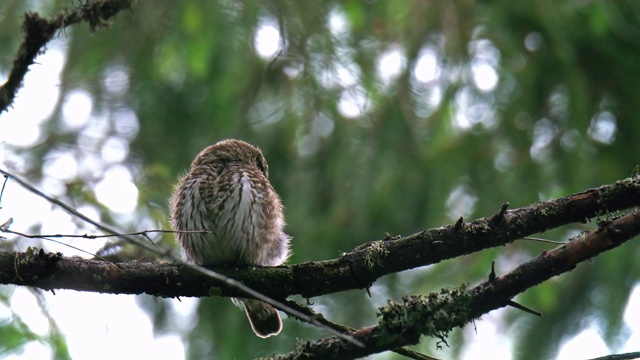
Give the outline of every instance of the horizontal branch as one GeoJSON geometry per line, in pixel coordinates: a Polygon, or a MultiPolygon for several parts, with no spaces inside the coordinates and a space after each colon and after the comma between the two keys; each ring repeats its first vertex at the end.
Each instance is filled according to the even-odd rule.
{"type": "Polygon", "coordinates": [[[434,293],[427,296],[412,295],[403,298],[403,303],[390,302],[387,306],[380,308],[381,317],[377,325],[347,333],[366,346],[360,347],[333,337],[297,344],[295,349],[290,353],[269,358],[281,360],[292,359],[325,359],[329,358],[352,359],[400,347],[417,343],[422,335],[445,339],[449,332],[456,327],[462,327],[484,314],[507,305],[514,296],[550,278],[572,270],[576,265],[601,253],[619,246],[625,242],[640,234],[640,212],[636,210],[615,220],[601,224],[599,228],[579,235],[566,244],[542,254],[505,275],[487,281],[468,290],[463,287],[451,290],[444,289],[439,293],[434,293]]]}
{"type": "Polygon", "coordinates": [[[5,111],[13,102],[17,92],[21,85],[30,65],[34,63],[36,57],[42,52],[44,47],[53,37],[55,33],[64,29],[70,25],[82,22],[88,22],[93,32],[98,27],[107,24],[109,19],[122,10],[131,8],[133,0],[97,0],[87,2],[78,6],[73,10],[61,10],[58,15],[50,19],[41,18],[37,13],[30,12],[25,14],[23,24],[23,40],[14,59],[12,67],[7,80],[0,88],[0,114],[5,111]]]}
{"type": "MultiPolygon", "coordinates": [[[[584,222],[596,216],[640,205],[640,186],[637,179],[631,178],[555,200],[537,203],[520,209],[506,210],[506,206],[496,215],[465,224],[461,221],[448,226],[423,231],[406,237],[390,238],[365,244],[336,259],[269,268],[216,268],[218,272],[237,280],[267,296],[283,299],[290,295],[299,294],[307,298],[346,290],[367,288],[381,276],[435,263],[492,247],[501,246],[523,237],[574,222],[584,222]]],[[[164,297],[195,296],[243,296],[240,290],[180,265],[169,263],[152,263],[134,262],[114,264],[103,261],[64,257],[60,254],[46,254],[40,251],[15,252],[3,250],[0,254],[0,283],[32,286],[44,289],[69,289],[107,293],[136,294],[144,293],[164,297]]]]}

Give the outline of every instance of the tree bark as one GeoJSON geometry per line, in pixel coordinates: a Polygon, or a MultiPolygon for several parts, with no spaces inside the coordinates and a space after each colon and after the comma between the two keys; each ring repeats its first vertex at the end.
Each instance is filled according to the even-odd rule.
{"type": "MultiPolygon", "coordinates": [[[[629,178],[614,183],[550,201],[539,202],[522,208],[507,211],[505,206],[495,215],[479,219],[467,224],[460,220],[455,224],[427,230],[405,237],[391,237],[367,243],[335,259],[284,266],[264,268],[215,268],[217,272],[242,282],[251,288],[276,299],[283,299],[290,295],[299,294],[306,298],[353,289],[365,289],[382,276],[436,263],[493,247],[502,246],[524,237],[574,222],[585,222],[599,215],[613,212],[640,205],[640,185],[637,179],[629,178]]],[[[64,289],[119,294],[147,294],[164,297],[196,296],[245,296],[239,290],[182,266],[170,263],[127,262],[115,264],[103,261],[64,257],[60,254],[48,254],[33,249],[26,252],[0,251],[0,283],[38,287],[47,290],[64,289]]]]}

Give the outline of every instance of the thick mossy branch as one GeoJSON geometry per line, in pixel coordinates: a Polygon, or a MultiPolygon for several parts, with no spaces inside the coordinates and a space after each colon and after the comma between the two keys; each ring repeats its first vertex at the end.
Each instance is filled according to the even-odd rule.
{"type": "MultiPolygon", "coordinates": [[[[360,246],[353,251],[332,260],[269,268],[216,268],[219,273],[240,281],[251,288],[273,298],[283,299],[290,295],[299,294],[307,298],[346,290],[366,288],[381,276],[435,263],[492,247],[501,246],[523,237],[573,222],[582,222],[601,214],[640,205],[640,186],[637,180],[628,179],[555,200],[537,203],[523,208],[505,211],[503,207],[500,211],[501,221],[496,221],[495,215],[466,224],[451,225],[425,231],[405,237],[391,238],[376,241],[360,246]]],[[[240,291],[194,271],[172,263],[151,263],[133,262],[114,264],[108,262],[78,258],[58,257],[55,264],[44,267],[39,258],[28,252],[1,251],[0,256],[0,283],[32,286],[44,289],[70,289],[86,291],[132,294],[144,293],[165,297],[194,296],[243,296],[240,291]],[[36,272],[37,277],[19,276],[36,272]]]]}
{"type": "Polygon", "coordinates": [[[82,4],[71,10],[62,10],[55,16],[49,19],[42,18],[36,13],[29,12],[24,15],[23,28],[23,40],[14,59],[11,71],[6,82],[0,88],[0,114],[8,109],[13,102],[17,92],[21,85],[30,65],[34,63],[35,59],[43,50],[46,44],[52,39],[56,32],[60,31],[70,25],[84,22],[88,22],[93,32],[99,27],[108,25],[111,18],[122,10],[130,9],[136,0],[93,0],[82,4]]]}
{"type": "Polygon", "coordinates": [[[377,325],[347,333],[357,340],[365,344],[364,348],[334,337],[330,337],[308,342],[300,343],[288,354],[274,356],[267,359],[322,359],[329,358],[352,359],[417,343],[422,335],[435,337],[446,343],[446,335],[456,327],[460,327],[493,310],[506,306],[514,296],[550,278],[571,270],[579,263],[587,260],[600,253],[616,247],[636,236],[640,233],[640,212],[636,210],[615,220],[601,224],[599,228],[575,237],[567,244],[542,254],[505,275],[496,277],[468,290],[465,286],[451,290],[445,289],[440,292],[424,296],[415,295],[404,297],[402,303],[390,301],[387,306],[380,308],[381,317],[377,325]]]}
{"type": "Polygon", "coordinates": [[[408,340],[414,338],[416,343],[420,336],[424,335],[445,340],[451,330],[456,327],[461,327],[471,321],[469,306],[472,299],[465,286],[455,289],[443,289],[439,294],[433,293],[426,296],[418,295],[405,296],[402,303],[388,301],[388,306],[379,309],[383,319],[379,323],[380,331],[390,337],[400,337],[408,340]]]}

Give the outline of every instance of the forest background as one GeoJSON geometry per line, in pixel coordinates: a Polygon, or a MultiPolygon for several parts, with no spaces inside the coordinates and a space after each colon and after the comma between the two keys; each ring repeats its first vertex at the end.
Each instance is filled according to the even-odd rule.
{"type": "MultiPolygon", "coordinates": [[[[174,184],[200,149],[224,138],[241,138],[261,148],[269,163],[271,182],[282,197],[294,251],[290,263],[330,259],[363,243],[384,238],[385,233],[407,235],[426,229],[494,214],[505,201],[517,208],[626,178],[638,163],[640,124],[640,4],[634,1],[501,2],[375,1],[140,1],[93,31],[84,23],[59,31],[28,74],[13,106],[0,115],[0,157],[3,165],[91,216],[126,231],[168,228],[167,200],[174,184]]],[[[640,330],[624,320],[640,312],[638,296],[630,297],[639,280],[640,253],[633,242],[521,294],[517,300],[545,314],[541,319],[509,308],[495,311],[476,324],[453,332],[447,349],[436,350],[437,339],[426,338],[414,349],[439,357],[478,355],[485,351],[517,360],[556,357],[563,343],[576,335],[589,333],[594,356],[626,350],[640,330]]],[[[297,338],[308,340],[325,334],[309,325],[286,319],[282,335],[265,341],[252,336],[243,314],[224,298],[168,300],[146,296],[122,296],[140,321],[154,324],[126,337],[140,343],[136,336],[166,338],[188,357],[246,358],[290,351],[297,338]]],[[[354,327],[375,324],[377,308],[408,294],[423,294],[486,279],[492,260],[502,274],[553,245],[532,241],[519,242],[379,279],[369,291],[353,291],[313,298],[314,308],[329,318],[354,327]]],[[[122,343],[113,324],[96,331],[86,351],[69,342],[73,327],[56,315],[56,302],[68,302],[79,313],[88,302],[96,319],[117,316],[115,296],[92,294],[77,299],[2,286],[0,292],[0,353],[20,355],[34,343],[52,354],[81,358],[82,350],[95,355],[96,347],[115,347],[103,353],[111,355],[122,343]],[[22,303],[37,304],[29,310],[19,310],[22,303]],[[41,318],[30,323],[28,312],[41,318]]],[[[9,180],[3,196],[0,223],[12,216],[12,230],[28,233],[92,233],[96,230],[75,222],[57,208],[30,198],[9,180]]],[[[4,1],[0,5],[0,77],[4,82],[22,38],[21,26],[26,10],[48,16],[78,4],[67,1],[4,1]]],[[[1,248],[20,250],[33,246],[86,257],[84,253],[46,241],[9,236],[0,243],[1,248]]],[[[590,223],[565,227],[540,235],[560,242],[594,226],[590,223]]],[[[104,241],[76,239],[64,242],[94,253],[104,246],[104,241]]],[[[176,248],[171,234],[155,234],[159,246],[176,248]]],[[[385,352],[379,358],[399,357],[385,352]]]]}

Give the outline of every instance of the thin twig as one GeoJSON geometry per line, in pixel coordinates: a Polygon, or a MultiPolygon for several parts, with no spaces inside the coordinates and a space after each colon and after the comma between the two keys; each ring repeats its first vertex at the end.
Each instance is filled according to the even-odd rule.
{"type": "MultiPolygon", "coordinates": [[[[98,255],[66,243],[53,239],[53,237],[68,237],[64,235],[52,235],[54,236],[46,235],[34,235],[26,234],[8,229],[8,227],[4,225],[0,225],[0,232],[5,233],[12,234],[27,238],[40,239],[46,240],[65,246],[84,253],[104,261],[112,262],[98,255]]],[[[68,236],[71,237],[76,237],[74,236],[68,236]]]]}
{"type": "Polygon", "coordinates": [[[567,242],[549,240],[547,239],[531,237],[524,237],[523,240],[528,240],[542,242],[560,245],[565,244],[567,242]]]}
{"type": "Polygon", "coordinates": [[[3,196],[5,188],[6,185],[8,180],[8,176],[5,175],[4,178],[2,189],[0,191],[0,209],[2,208],[1,205],[2,196],[3,196]]]}
{"type": "Polygon", "coordinates": [[[172,230],[156,229],[125,233],[109,234],[28,234],[16,232],[0,227],[0,231],[15,234],[27,238],[79,238],[92,239],[107,238],[123,236],[144,236],[148,238],[147,235],[153,233],[209,233],[212,231],[206,230],[185,231],[177,230],[172,230]]]}

